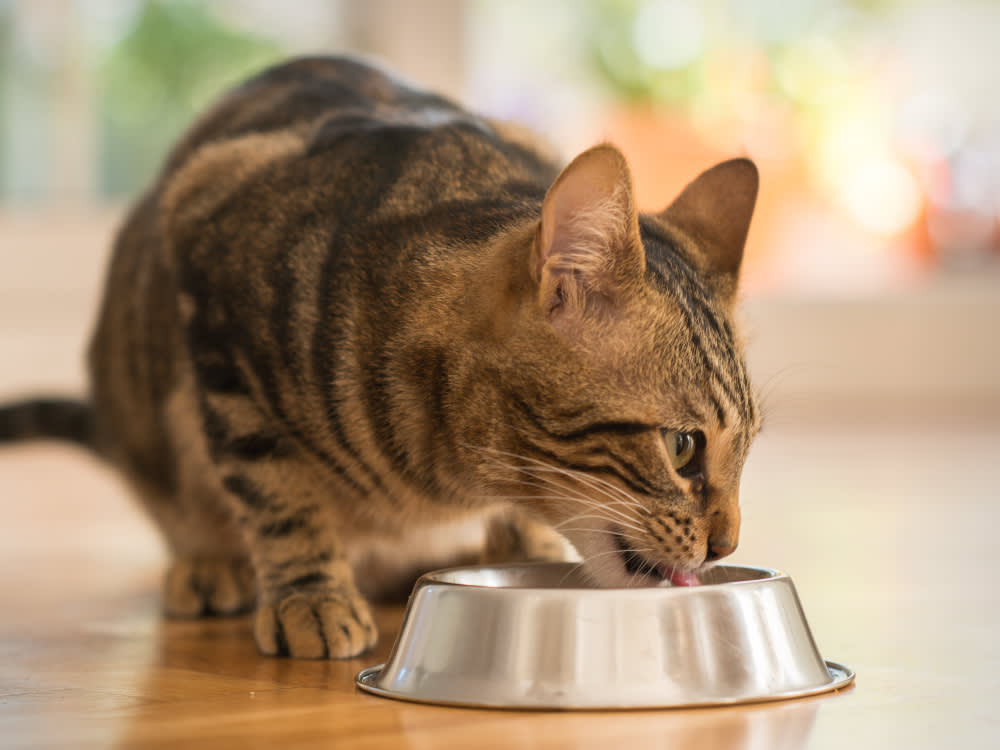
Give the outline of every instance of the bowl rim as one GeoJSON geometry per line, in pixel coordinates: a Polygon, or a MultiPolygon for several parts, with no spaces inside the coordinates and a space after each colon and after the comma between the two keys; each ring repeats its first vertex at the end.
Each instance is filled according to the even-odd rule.
{"type": "Polygon", "coordinates": [[[745,696],[699,700],[634,704],[593,704],[540,702],[536,704],[515,702],[505,703],[494,700],[450,700],[423,696],[419,694],[382,687],[376,683],[388,663],[384,662],[363,669],[355,675],[356,688],[376,696],[408,702],[462,708],[506,711],[545,712],[602,712],[705,709],[780,702],[807,698],[828,693],[837,693],[853,686],[856,679],[856,671],[842,663],[829,660],[823,660],[829,676],[829,681],[820,685],[755,696],[745,696]]]}
{"type": "Polygon", "coordinates": [[[697,586],[656,586],[610,587],[504,585],[490,585],[481,583],[447,580],[444,576],[465,571],[502,570],[548,567],[578,568],[584,563],[578,562],[518,562],[512,563],[455,566],[433,570],[425,573],[418,578],[413,587],[413,592],[427,586],[451,587],[456,589],[499,592],[531,592],[540,593],[573,592],[577,595],[596,596],[620,596],[624,594],[650,596],[672,596],[695,595],[700,591],[721,587],[760,585],[782,580],[791,580],[787,573],[781,570],[769,567],[740,564],[719,564],[711,567],[730,568],[751,571],[761,574],[755,577],[732,581],[704,583],[697,586]]]}

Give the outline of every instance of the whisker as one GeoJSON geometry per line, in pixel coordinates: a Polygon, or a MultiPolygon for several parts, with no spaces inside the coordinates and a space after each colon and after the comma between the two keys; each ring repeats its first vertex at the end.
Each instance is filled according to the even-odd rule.
{"type": "MultiPolygon", "coordinates": [[[[581,503],[587,506],[588,511],[574,515],[552,526],[558,528],[563,524],[585,519],[599,519],[610,522],[615,525],[618,529],[628,529],[636,532],[642,534],[646,533],[646,529],[635,523],[628,521],[623,521],[617,518],[602,512],[604,509],[600,506],[595,506],[585,503],[581,503]]],[[[600,530],[606,533],[607,529],[600,530]]]]}
{"type": "Polygon", "coordinates": [[[547,492],[543,494],[529,495],[504,495],[497,498],[503,500],[545,500],[566,501],[579,504],[594,510],[601,518],[624,528],[628,528],[640,533],[646,532],[632,517],[584,495],[572,492],[566,487],[553,481],[549,477],[541,476],[535,482],[519,480],[523,485],[536,488],[545,491],[552,487],[558,489],[560,493],[547,492]]]}
{"type": "MultiPolygon", "coordinates": [[[[506,496],[502,499],[513,500],[549,500],[575,502],[588,508],[588,512],[580,513],[565,519],[551,526],[559,531],[564,524],[584,519],[597,519],[609,522],[619,528],[631,530],[640,533],[646,533],[647,529],[631,521],[627,521],[607,513],[605,506],[594,502],[588,498],[564,494],[560,495],[550,494],[539,494],[535,495],[516,495],[506,496]]],[[[594,530],[603,533],[607,533],[607,529],[594,530]]]]}
{"type": "MultiPolygon", "coordinates": [[[[622,553],[622,550],[616,549],[598,553],[584,560],[584,564],[593,559],[596,559],[603,556],[622,553]]],[[[640,555],[643,552],[655,552],[656,550],[652,548],[643,548],[639,549],[627,549],[626,552],[633,552],[640,555]]]]}
{"type": "Polygon", "coordinates": [[[606,530],[583,526],[571,527],[565,527],[561,524],[552,527],[562,533],[569,532],[576,532],[596,534],[601,535],[605,535],[608,533],[606,530]]]}
{"type": "MultiPolygon", "coordinates": [[[[636,523],[607,513],[605,506],[593,502],[590,498],[568,495],[541,494],[537,495],[518,495],[508,496],[504,499],[515,500],[552,500],[574,502],[587,507],[590,512],[577,514],[551,526],[559,531],[564,524],[584,519],[597,519],[609,522],[619,528],[632,530],[638,533],[646,533],[647,529],[636,523]]],[[[607,529],[599,529],[600,533],[607,533],[607,529]]]]}
{"type": "Polygon", "coordinates": [[[494,452],[524,461],[529,462],[533,465],[526,467],[517,467],[506,465],[510,468],[520,468],[524,470],[553,471],[572,477],[586,484],[599,491],[610,499],[620,502],[625,505],[643,507],[640,503],[629,493],[605,479],[579,471],[546,463],[528,456],[524,456],[494,449],[494,452]]]}
{"type": "Polygon", "coordinates": [[[643,550],[632,550],[641,556],[643,561],[638,570],[634,572],[628,584],[628,587],[632,587],[638,576],[648,577],[652,577],[652,573],[656,568],[656,563],[654,563],[644,556],[641,555],[641,552],[655,551],[648,549],[643,550]]]}
{"type": "MultiPolygon", "coordinates": [[[[495,448],[467,447],[485,457],[490,475],[500,482],[514,482],[518,485],[537,490],[537,494],[502,495],[501,499],[514,500],[534,500],[579,505],[581,511],[552,525],[558,533],[579,535],[608,533],[607,529],[595,528],[580,523],[589,521],[608,524],[617,529],[626,530],[645,536],[649,533],[646,518],[651,514],[646,506],[633,494],[605,478],[592,473],[562,466],[533,457],[495,448]]],[[[647,557],[648,553],[659,553],[654,547],[628,548],[623,552],[637,555],[640,559],[626,585],[632,587],[640,580],[651,576],[659,565],[647,557]]],[[[622,550],[615,545],[614,549],[587,555],[581,564],[590,577],[597,576],[601,569],[615,564],[615,557],[621,558],[622,550]]],[[[580,568],[574,566],[567,574],[580,568]]]]}
{"type": "MultiPolygon", "coordinates": [[[[607,504],[603,505],[599,504],[591,498],[574,497],[572,498],[580,502],[591,502],[597,507],[605,509],[624,521],[632,523],[632,517],[622,511],[607,504]]],[[[523,469],[528,475],[536,478],[543,482],[547,482],[550,484],[555,484],[549,477],[539,476],[535,473],[544,469],[523,469]]],[[[548,471],[558,472],[564,476],[568,476],[578,480],[580,478],[565,470],[552,467],[548,471]]],[[[534,484],[526,482],[530,486],[536,486],[541,487],[541,485],[534,484]]],[[[641,508],[642,506],[637,503],[634,504],[641,508]]],[[[560,485],[556,484],[557,488],[560,485]]]]}
{"type": "Polygon", "coordinates": [[[578,571],[585,565],[582,561],[577,563],[570,568],[565,575],[561,577],[557,584],[557,587],[561,587],[569,576],[578,571]]]}

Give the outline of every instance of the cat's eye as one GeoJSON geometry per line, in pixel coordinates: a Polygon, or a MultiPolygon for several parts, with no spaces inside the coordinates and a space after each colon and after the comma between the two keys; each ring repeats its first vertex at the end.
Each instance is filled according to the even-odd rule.
{"type": "Polygon", "coordinates": [[[698,448],[698,442],[694,433],[672,430],[665,430],[664,439],[668,455],[674,469],[680,471],[689,466],[694,458],[698,448]]]}

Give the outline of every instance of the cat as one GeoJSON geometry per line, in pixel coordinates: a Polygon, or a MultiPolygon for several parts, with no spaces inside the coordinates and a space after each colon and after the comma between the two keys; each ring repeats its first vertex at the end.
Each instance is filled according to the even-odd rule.
{"type": "Polygon", "coordinates": [[[0,440],[56,436],[88,445],[123,473],[160,527],[172,558],[165,580],[164,605],[169,616],[192,617],[255,611],[254,634],[262,654],[347,659],[370,649],[378,637],[369,600],[396,586],[412,564],[427,566],[469,553],[464,541],[478,527],[483,560],[578,558],[597,586],[694,585],[699,568],[730,553],[738,543],[740,473],[761,419],[732,320],[738,277],[758,186],[757,168],[747,159],[730,160],[705,171],[660,213],[638,213],[628,163],[616,146],[598,143],[563,167],[523,129],[486,119],[365,63],[337,56],[296,59],[265,71],[227,94],[178,141],[151,189],[135,205],[116,238],[97,326],[89,351],[90,400],[31,399],[0,408],[0,440]]]}

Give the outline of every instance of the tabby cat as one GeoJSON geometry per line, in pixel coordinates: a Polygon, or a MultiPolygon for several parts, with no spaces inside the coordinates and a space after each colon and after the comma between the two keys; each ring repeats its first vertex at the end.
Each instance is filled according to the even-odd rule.
{"type": "Polygon", "coordinates": [[[377,642],[369,599],[400,583],[413,565],[447,564],[476,527],[485,560],[559,558],[575,551],[598,586],[694,584],[698,568],[731,552],[738,542],[738,477],[760,420],[730,313],[758,184],[756,167],[744,158],[722,163],[700,175],[660,214],[637,213],[628,163],[613,145],[596,145],[562,168],[522,130],[479,117],[365,64],[342,58],[307,58],[274,67],[233,90],[200,119],[173,150],[153,188],[136,204],[117,238],[89,360],[92,385],[89,402],[27,400],[0,409],[0,438],[61,437],[83,442],[123,472],[161,528],[172,556],[163,594],[169,615],[191,617],[255,610],[255,638],[262,653],[311,658],[352,658],[377,642]]]}

